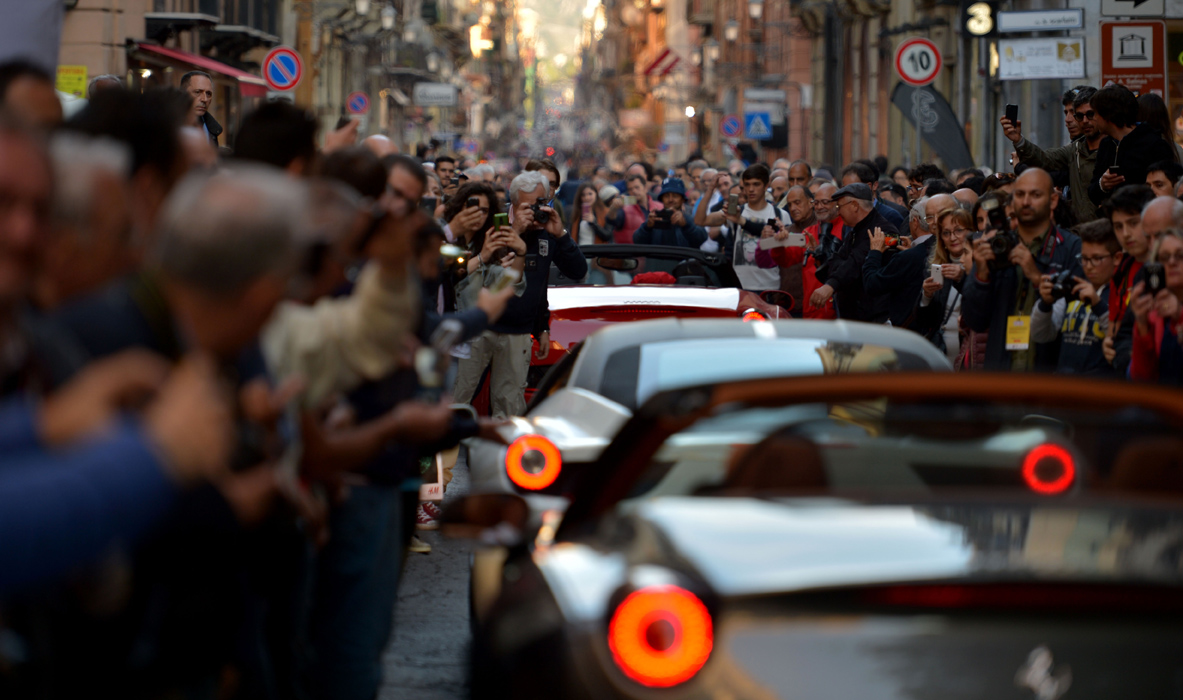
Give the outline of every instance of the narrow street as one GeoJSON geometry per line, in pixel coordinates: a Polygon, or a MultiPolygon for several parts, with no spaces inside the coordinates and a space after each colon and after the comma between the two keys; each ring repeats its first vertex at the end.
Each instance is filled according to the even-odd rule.
{"type": "MultiPolygon", "coordinates": [[[[473,544],[468,541],[447,538],[437,532],[420,532],[420,538],[432,545],[433,551],[428,555],[409,553],[400,587],[394,635],[384,655],[384,680],[380,695],[381,700],[412,698],[416,700],[448,700],[467,697],[469,626],[469,557],[473,544]]],[[[448,501],[468,492],[468,468],[462,458],[446,493],[448,501]]]]}

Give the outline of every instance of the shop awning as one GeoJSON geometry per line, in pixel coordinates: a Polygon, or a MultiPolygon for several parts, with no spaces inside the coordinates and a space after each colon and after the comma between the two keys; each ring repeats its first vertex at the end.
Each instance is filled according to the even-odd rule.
{"type": "Polygon", "coordinates": [[[135,43],[135,50],[145,52],[211,72],[235,79],[243,96],[252,97],[266,97],[268,90],[268,86],[262,78],[207,57],[153,44],[141,43],[135,43]]]}

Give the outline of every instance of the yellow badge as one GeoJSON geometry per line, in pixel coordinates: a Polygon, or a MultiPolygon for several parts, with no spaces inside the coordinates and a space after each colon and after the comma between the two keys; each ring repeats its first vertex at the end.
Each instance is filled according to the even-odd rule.
{"type": "Polygon", "coordinates": [[[1007,320],[1006,335],[1006,350],[1025,350],[1029,348],[1030,330],[1030,316],[1008,316],[1007,320]]]}

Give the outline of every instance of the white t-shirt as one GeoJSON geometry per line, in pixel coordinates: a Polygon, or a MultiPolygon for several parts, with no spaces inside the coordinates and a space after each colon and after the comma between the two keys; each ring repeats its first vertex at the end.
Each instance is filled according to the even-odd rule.
{"type": "MultiPolygon", "coordinates": [[[[757,266],[755,258],[761,236],[750,234],[741,227],[734,227],[735,237],[733,255],[733,266],[744,289],[753,290],[780,289],[780,274],[777,267],[761,268],[757,266]]],[[[774,209],[772,204],[765,200],[763,209],[754,209],[749,205],[745,205],[740,216],[746,221],[766,224],[769,219],[777,218],[786,226],[791,224],[791,219],[786,211],[774,209]]]]}

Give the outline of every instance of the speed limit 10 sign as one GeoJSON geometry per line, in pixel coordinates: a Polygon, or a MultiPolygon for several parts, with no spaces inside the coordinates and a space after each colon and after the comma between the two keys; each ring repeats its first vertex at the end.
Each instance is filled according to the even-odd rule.
{"type": "Polygon", "coordinates": [[[938,74],[942,64],[941,54],[935,44],[927,39],[917,37],[906,40],[898,47],[895,57],[895,65],[900,78],[907,84],[918,87],[930,84],[938,74]]]}

